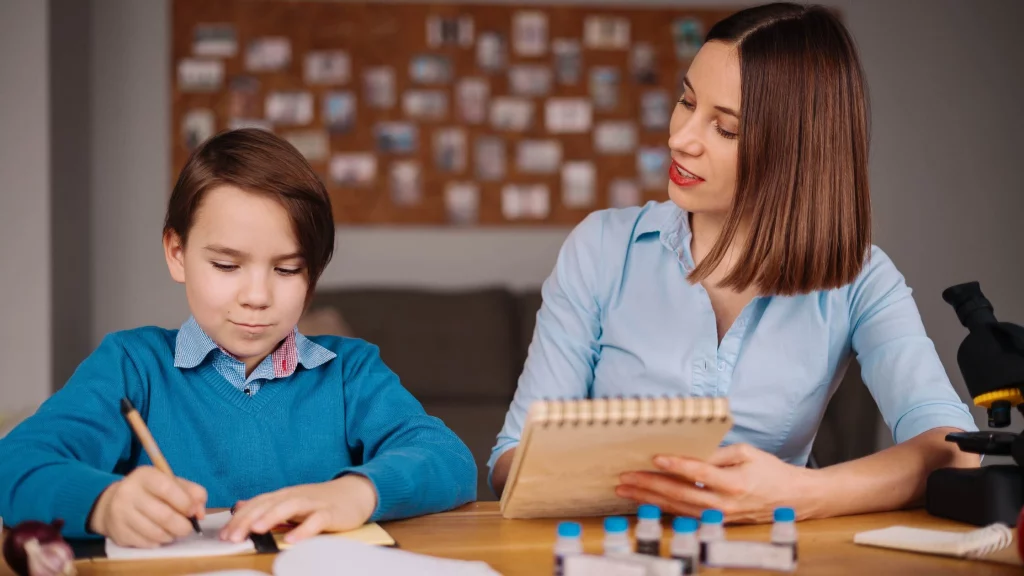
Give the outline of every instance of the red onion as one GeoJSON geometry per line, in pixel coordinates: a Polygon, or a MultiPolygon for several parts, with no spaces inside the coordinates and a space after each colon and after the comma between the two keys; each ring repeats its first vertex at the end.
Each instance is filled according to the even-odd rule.
{"type": "Polygon", "coordinates": [[[3,555],[9,566],[20,576],[74,576],[77,572],[73,563],[73,551],[63,539],[60,532],[64,521],[56,518],[50,525],[37,521],[25,521],[12,528],[3,544],[3,555]]]}
{"type": "Polygon", "coordinates": [[[1016,531],[1018,554],[1022,561],[1024,561],[1024,508],[1022,508],[1017,519],[1016,531]]]}

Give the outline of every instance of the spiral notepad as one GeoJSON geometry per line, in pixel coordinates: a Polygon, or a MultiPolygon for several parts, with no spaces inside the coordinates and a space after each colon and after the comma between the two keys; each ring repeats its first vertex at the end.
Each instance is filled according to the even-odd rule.
{"type": "Polygon", "coordinates": [[[531,405],[520,443],[516,451],[500,503],[503,516],[507,518],[594,516],[633,513],[637,507],[635,502],[618,497],[615,492],[620,474],[633,471],[657,471],[652,460],[656,455],[667,454],[706,460],[719,445],[733,424],[727,400],[723,398],[628,398],[538,401],[531,405]]]}

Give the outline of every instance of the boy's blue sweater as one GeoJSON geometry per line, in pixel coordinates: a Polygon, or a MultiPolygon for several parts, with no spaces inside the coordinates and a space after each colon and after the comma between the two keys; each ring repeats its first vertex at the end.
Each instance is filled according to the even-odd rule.
{"type": "Polygon", "coordinates": [[[128,397],[145,420],[176,475],[202,485],[208,490],[208,507],[231,507],[235,502],[289,486],[328,481],[348,472],[363,475],[374,484],[379,499],[371,521],[407,517],[446,510],[476,499],[476,465],[466,445],[439,420],[428,415],[381,360],[376,347],[358,339],[318,336],[309,339],[337,354],[336,358],[312,370],[299,367],[292,376],[268,381],[257,395],[248,397],[225,380],[208,361],[192,371],[174,368],[176,330],[148,327],[107,335],[97,350],[82,363],[65,387],[45,402],[36,413],[0,440],[0,515],[9,526],[30,518],[45,521],[63,517],[66,537],[88,536],[87,519],[101,491],[137,466],[152,464],[120,414],[120,398],[128,397]]]}

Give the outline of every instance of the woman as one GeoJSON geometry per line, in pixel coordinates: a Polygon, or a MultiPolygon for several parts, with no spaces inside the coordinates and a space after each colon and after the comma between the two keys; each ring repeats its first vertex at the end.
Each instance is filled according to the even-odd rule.
{"type": "Polygon", "coordinates": [[[501,493],[530,402],[537,399],[630,396],[728,396],[735,423],[723,446],[706,462],[665,455],[653,463],[662,473],[636,472],[623,475],[616,492],[622,497],[656,504],[675,514],[697,515],[705,508],[720,508],[731,522],[767,522],[776,505],[794,506],[800,519],[898,509],[921,498],[928,473],[937,468],[978,466],[978,458],[943,440],[950,431],[976,430],[973,419],[952,388],[923,325],[909,289],[889,258],[871,245],[866,104],[860,64],[851,37],[835,16],[823,8],[773,3],[741,11],[713,26],[686,75],[685,90],[670,119],[670,202],[591,214],[568,238],[542,291],[543,305],[518,389],[491,457],[492,486],[501,493]],[[804,467],[825,408],[855,352],[864,378],[897,442],[896,446],[861,459],[819,470],[804,467]]]}

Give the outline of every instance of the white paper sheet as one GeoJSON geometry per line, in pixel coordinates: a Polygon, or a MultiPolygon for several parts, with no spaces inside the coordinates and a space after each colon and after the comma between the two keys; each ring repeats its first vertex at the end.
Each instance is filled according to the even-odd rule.
{"type": "Polygon", "coordinates": [[[418,576],[501,576],[485,563],[442,559],[390,548],[384,548],[327,536],[318,536],[301,542],[279,555],[274,561],[273,572],[274,576],[311,576],[351,574],[377,574],[381,575],[400,574],[414,574],[418,576]]]}
{"type": "Polygon", "coordinates": [[[255,551],[255,546],[249,538],[240,543],[221,541],[218,537],[219,530],[231,520],[230,510],[208,515],[199,523],[203,533],[201,535],[193,534],[161,547],[148,549],[119,546],[110,539],[106,539],[105,550],[108,559],[147,559],[216,556],[229,555],[255,551]]]}
{"type": "Polygon", "coordinates": [[[270,576],[268,573],[254,570],[243,569],[239,570],[229,570],[193,573],[186,576],[270,576]]]}

